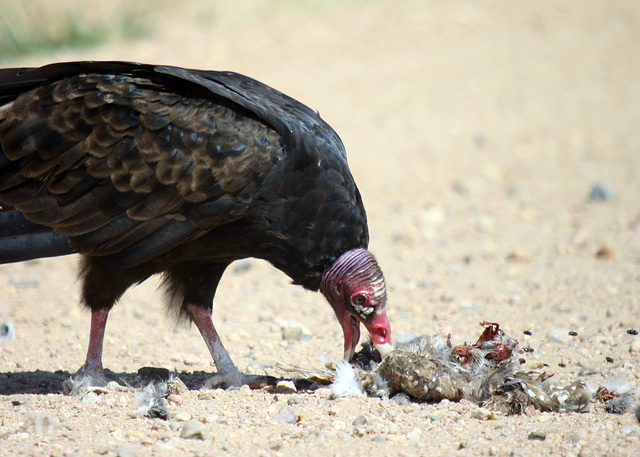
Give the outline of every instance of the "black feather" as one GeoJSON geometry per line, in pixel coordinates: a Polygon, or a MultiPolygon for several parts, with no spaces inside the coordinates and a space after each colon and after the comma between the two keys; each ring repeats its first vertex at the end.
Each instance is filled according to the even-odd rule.
{"type": "Polygon", "coordinates": [[[68,242],[68,236],[54,233],[40,233],[36,234],[17,237],[0,238],[0,263],[7,263],[18,262],[40,257],[53,257],[71,254],[73,252],[68,242]]]}
{"type": "Polygon", "coordinates": [[[0,212],[0,239],[32,234],[47,232],[50,230],[45,226],[35,224],[26,219],[23,214],[17,211],[9,211],[5,212],[0,212]]]}

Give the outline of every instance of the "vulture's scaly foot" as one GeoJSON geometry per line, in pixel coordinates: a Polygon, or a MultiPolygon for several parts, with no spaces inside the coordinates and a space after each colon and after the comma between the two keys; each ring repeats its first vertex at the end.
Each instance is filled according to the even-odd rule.
{"type": "Polygon", "coordinates": [[[88,366],[90,365],[85,364],[75,373],[63,383],[63,390],[66,395],[80,395],[89,391],[96,387],[105,387],[111,380],[106,375],[102,367],[88,366]]]}

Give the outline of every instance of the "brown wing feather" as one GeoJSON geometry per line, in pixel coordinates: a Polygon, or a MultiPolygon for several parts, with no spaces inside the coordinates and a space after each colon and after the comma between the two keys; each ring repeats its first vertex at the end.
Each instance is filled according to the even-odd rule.
{"type": "Polygon", "coordinates": [[[127,75],[81,74],[50,83],[24,93],[0,108],[0,149],[10,163],[0,167],[0,201],[22,212],[27,219],[69,236],[73,245],[81,252],[100,255],[115,253],[141,242],[157,230],[167,230],[170,221],[188,221],[194,229],[181,222],[179,232],[183,238],[196,237],[195,228],[206,229],[243,216],[249,200],[273,165],[283,158],[279,134],[256,119],[231,106],[204,99],[177,94],[150,79],[127,75]]]}

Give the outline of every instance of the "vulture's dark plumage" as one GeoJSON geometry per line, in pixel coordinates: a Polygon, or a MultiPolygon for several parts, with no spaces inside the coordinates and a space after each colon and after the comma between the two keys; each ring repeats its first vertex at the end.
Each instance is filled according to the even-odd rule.
{"type": "Polygon", "coordinates": [[[377,346],[385,352],[390,346],[390,329],[385,309],[386,295],[384,278],[374,258],[367,252],[368,236],[366,217],[360,195],[348,167],[343,144],[335,132],[312,110],[293,99],[257,81],[238,74],[118,62],[70,62],[37,68],[0,70],[0,264],[77,253],[84,257],[81,274],[83,303],[92,310],[90,339],[86,361],[79,374],[101,381],[103,336],[109,311],[126,289],[156,273],[163,273],[180,314],[195,321],[216,363],[218,374],[233,384],[243,380],[224,348],[211,321],[212,300],[223,271],[234,260],[250,257],[265,259],[307,289],[321,291],[332,306],[345,334],[345,357],[352,358],[359,336],[359,324],[363,322],[377,346]]]}

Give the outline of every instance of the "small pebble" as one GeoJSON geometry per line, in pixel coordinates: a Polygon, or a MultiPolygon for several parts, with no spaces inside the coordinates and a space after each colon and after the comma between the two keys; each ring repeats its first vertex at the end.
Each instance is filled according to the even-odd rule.
{"type": "Polygon", "coordinates": [[[99,446],[95,449],[95,453],[99,455],[106,455],[110,453],[111,449],[108,445],[104,444],[100,445],[97,445],[99,446]]]}
{"type": "Polygon", "coordinates": [[[153,424],[152,422],[151,429],[154,430],[170,430],[170,425],[165,421],[161,419],[154,419],[153,424]]]}
{"type": "Polygon", "coordinates": [[[285,381],[279,381],[276,385],[276,392],[285,394],[298,392],[297,391],[297,389],[295,385],[292,381],[288,380],[283,380],[285,381]]]}
{"type": "Polygon", "coordinates": [[[304,403],[304,399],[301,396],[297,395],[293,395],[287,400],[287,404],[290,406],[297,405],[304,403]]]}
{"type": "Polygon", "coordinates": [[[217,421],[219,416],[215,415],[207,415],[199,418],[200,421],[206,424],[207,423],[213,423],[217,421]]]}
{"type": "Polygon", "coordinates": [[[192,354],[188,354],[183,358],[182,363],[187,366],[192,366],[197,365],[202,361],[196,355],[192,354]]]}
{"type": "Polygon", "coordinates": [[[506,261],[514,263],[521,262],[526,262],[530,260],[531,259],[531,255],[527,252],[524,251],[520,249],[517,249],[513,251],[509,253],[508,253],[505,259],[506,261]]]}
{"type": "Polygon", "coordinates": [[[406,406],[411,405],[411,401],[409,397],[405,394],[403,393],[399,393],[391,398],[391,400],[401,406],[406,406]]]}
{"type": "MultiPolygon", "coordinates": [[[[451,190],[461,195],[468,195],[469,193],[469,186],[462,181],[459,180],[459,179],[455,179],[457,180],[451,182],[451,190]]],[[[474,138],[474,142],[476,142],[475,140],[474,138]]]]}
{"type": "Polygon", "coordinates": [[[377,436],[372,437],[371,440],[373,442],[383,442],[385,441],[383,437],[379,436],[375,435],[377,436]]]}
{"type": "Polygon", "coordinates": [[[640,338],[634,338],[630,345],[630,349],[629,347],[630,352],[640,353],[640,338]]]}
{"type": "Polygon", "coordinates": [[[287,327],[289,328],[285,328],[282,332],[282,338],[285,340],[294,341],[298,341],[302,339],[303,333],[303,332],[302,328],[298,327],[287,327]]]}
{"type": "Polygon", "coordinates": [[[478,408],[471,412],[471,416],[476,419],[481,420],[491,420],[495,419],[495,413],[485,408],[478,408]]]}
{"type": "Polygon", "coordinates": [[[186,412],[178,412],[174,417],[176,421],[185,422],[189,421],[192,419],[192,415],[190,413],[186,412]]]}
{"type": "Polygon", "coordinates": [[[355,428],[354,426],[353,432],[354,436],[361,437],[366,435],[367,433],[366,429],[365,428],[360,426],[356,426],[355,428]]]}
{"type": "Polygon", "coordinates": [[[110,392],[109,386],[104,387],[102,386],[86,386],[87,390],[96,394],[97,395],[101,395],[106,394],[110,392]]]}
{"type": "Polygon", "coordinates": [[[614,253],[613,249],[609,246],[605,244],[602,244],[596,252],[596,258],[601,259],[611,259],[614,257],[614,253]]]}
{"type": "Polygon", "coordinates": [[[338,420],[336,420],[332,422],[332,427],[336,430],[342,430],[346,429],[347,425],[344,421],[338,420]]]}
{"type": "Polygon", "coordinates": [[[137,457],[138,454],[136,450],[130,447],[125,445],[122,445],[118,447],[117,452],[117,456],[120,457],[137,457]]]}
{"type": "Polygon", "coordinates": [[[7,436],[6,439],[10,441],[20,441],[29,438],[29,433],[25,432],[17,432],[19,433],[14,433],[7,436]]]}
{"type": "Polygon", "coordinates": [[[17,406],[24,405],[32,402],[32,398],[26,395],[20,395],[15,397],[11,398],[11,403],[13,406],[17,406]]]}
{"type": "Polygon", "coordinates": [[[530,433],[529,434],[527,438],[528,440],[532,440],[545,441],[546,437],[546,434],[543,432],[538,431],[534,431],[530,433]]]}
{"type": "Polygon", "coordinates": [[[216,390],[203,390],[198,392],[198,399],[206,401],[206,400],[210,400],[214,399],[219,396],[220,391],[216,390]]]}
{"type": "Polygon", "coordinates": [[[461,195],[468,195],[469,193],[469,189],[467,185],[463,182],[458,180],[456,180],[451,183],[451,189],[455,192],[461,195]]]}
{"type": "Polygon", "coordinates": [[[196,439],[205,441],[211,439],[211,434],[206,425],[196,420],[191,420],[186,422],[181,432],[180,437],[187,439],[196,439]]]}
{"type": "Polygon", "coordinates": [[[12,341],[15,337],[15,329],[13,323],[10,321],[6,321],[0,324],[0,342],[7,342],[12,341]]]}
{"type": "Polygon", "coordinates": [[[589,194],[589,201],[610,201],[613,195],[611,189],[607,186],[600,183],[596,183],[592,185],[589,194]]]}
{"type": "Polygon", "coordinates": [[[273,420],[281,421],[290,424],[294,424],[298,422],[299,416],[290,406],[284,406],[273,416],[273,420]]]}
{"type": "Polygon", "coordinates": [[[356,417],[353,422],[352,425],[357,426],[363,426],[367,424],[367,420],[365,416],[364,415],[360,415],[356,417]]]}
{"type": "Polygon", "coordinates": [[[83,396],[81,401],[84,403],[93,404],[98,403],[99,399],[98,395],[94,392],[88,392],[87,394],[83,396]]]}

